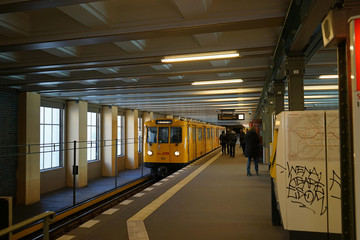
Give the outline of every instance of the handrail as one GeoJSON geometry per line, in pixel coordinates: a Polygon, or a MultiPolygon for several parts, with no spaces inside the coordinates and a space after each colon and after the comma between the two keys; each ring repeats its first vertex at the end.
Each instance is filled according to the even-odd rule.
{"type": "Polygon", "coordinates": [[[45,212],[28,219],[16,224],[4,229],[0,230],[0,236],[7,235],[5,234],[11,233],[16,230],[24,227],[37,221],[44,219],[43,234],[43,238],[44,240],[48,240],[49,238],[49,223],[53,221],[55,221],[54,220],[56,216],[55,212],[51,211],[47,211],[45,212]]]}

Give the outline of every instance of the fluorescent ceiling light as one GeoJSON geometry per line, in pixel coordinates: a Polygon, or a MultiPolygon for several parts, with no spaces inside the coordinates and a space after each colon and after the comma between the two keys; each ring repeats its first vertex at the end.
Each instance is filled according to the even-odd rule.
{"type": "Polygon", "coordinates": [[[204,101],[211,102],[219,102],[234,101],[240,101],[255,100],[259,100],[259,97],[241,97],[237,98],[230,98],[214,99],[208,99],[204,101]]]}
{"type": "Polygon", "coordinates": [[[321,75],[320,74],[319,79],[337,79],[338,77],[338,75],[321,75]]]}
{"type": "MultiPolygon", "coordinates": [[[[325,99],[338,98],[338,95],[307,95],[303,97],[305,98],[303,99],[325,99]]],[[[288,99],[288,96],[284,96],[284,99],[288,99]]]]}
{"type": "Polygon", "coordinates": [[[205,81],[193,82],[192,85],[205,85],[218,84],[235,83],[243,82],[243,80],[241,79],[228,79],[230,80],[225,80],[209,81],[205,81]]]}
{"type": "Polygon", "coordinates": [[[231,58],[238,57],[240,56],[238,52],[236,51],[224,51],[220,52],[211,52],[207,53],[189,54],[179,55],[167,56],[160,60],[165,63],[172,62],[177,62],[190,61],[205,60],[214,59],[231,58]]]}
{"type": "Polygon", "coordinates": [[[309,86],[304,86],[304,90],[338,90],[338,85],[307,85],[309,86]]]}

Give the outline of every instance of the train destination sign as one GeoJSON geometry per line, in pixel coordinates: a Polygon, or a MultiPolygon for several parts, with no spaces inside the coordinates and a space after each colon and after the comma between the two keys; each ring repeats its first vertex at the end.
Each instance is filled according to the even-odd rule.
{"type": "Polygon", "coordinates": [[[172,120],[156,120],[156,124],[172,124],[172,120]]]}

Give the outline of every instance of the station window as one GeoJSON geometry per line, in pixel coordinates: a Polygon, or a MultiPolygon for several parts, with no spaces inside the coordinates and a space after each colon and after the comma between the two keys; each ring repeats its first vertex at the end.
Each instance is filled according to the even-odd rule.
{"type": "Polygon", "coordinates": [[[62,154],[61,150],[62,136],[62,117],[63,109],[50,107],[40,107],[40,170],[48,170],[48,169],[60,167],[62,164],[61,158],[62,154]]]}
{"type": "Polygon", "coordinates": [[[124,147],[125,143],[124,138],[124,133],[125,123],[124,125],[125,120],[124,116],[117,116],[117,155],[119,156],[124,155],[124,147]]]}
{"type": "Polygon", "coordinates": [[[99,140],[100,130],[99,132],[100,126],[100,114],[95,112],[87,112],[87,161],[91,161],[98,160],[99,158],[99,140]]]}
{"type": "Polygon", "coordinates": [[[138,151],[139,153],[142,152],[142,129],[143,129],[142,125],[143,123],[142,118],[138,118],[138,151]]]}

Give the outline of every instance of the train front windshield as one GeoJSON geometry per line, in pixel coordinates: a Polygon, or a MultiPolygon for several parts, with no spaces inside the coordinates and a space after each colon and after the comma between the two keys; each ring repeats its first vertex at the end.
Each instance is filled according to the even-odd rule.
{"type": "Polygon", "coordinates": [[[147,130],[147,142],[150,143],[157,143],[157,127],[149,127],[147,130]]]}
{"type": "Polygon", "coordinates": [[[172,127],[171,130],[171,135],[170,137],[171,143],[181,143],[182,141],[182,128],[180,127],[172,127]]]}
{"type": "MultiPolygon", "coordinates": [[[[169,143],[169,128],[167,127],[158,127],[160,128],[154,127],[148,127],[147,130],[147,143],[157,143],[157,140],[159,140],[159,143],[169,143]],[[159,130],[159,134],[158,139],[157,136],[158,130],[159,130]]],[[[182,128],[180,127],[171,127],[170,132],[170,143],[181,143],[182,141],[182,128]]]]}

